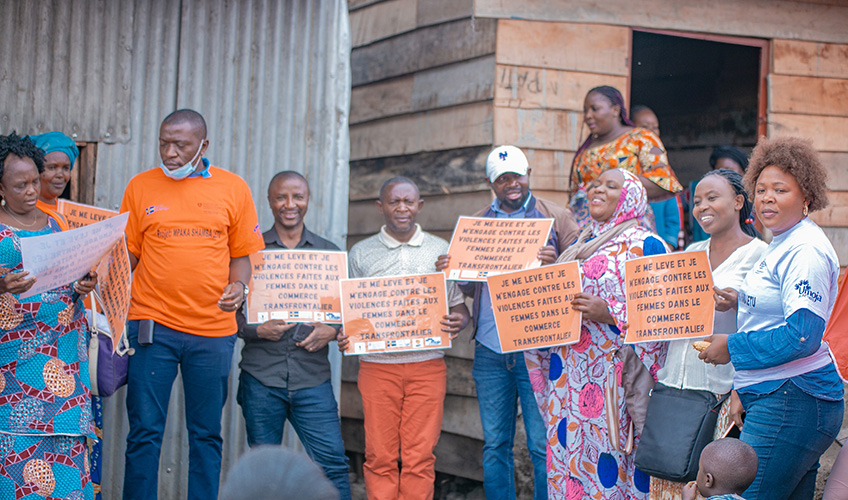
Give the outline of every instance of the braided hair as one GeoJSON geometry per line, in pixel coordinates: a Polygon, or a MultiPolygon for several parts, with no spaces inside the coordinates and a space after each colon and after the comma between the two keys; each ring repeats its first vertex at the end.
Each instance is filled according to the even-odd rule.
{"type": "Polygon", "coordinates": [[[23,158],[28,158],[32,159],[40,175],[44,169],[44,152],[36,146],[29,136],[18,136],[14,131],[7,136],[0,136],[0,180],[4,171],[3,167],[7,158],[10,154],[23,158]]]}
{"type": "MultiPolygon", "coordinates": [[[[634,123],[629,118],[622,94],[614,87],[605,85],[593,88],[587,93],[587,97],[595,92],[607,98],[613,106],[620,106],[619,118],[621,124],[634,127],[634,123]]],[[[588,148],[594,137],[590,134],[578,149],[572,161],[569,178],[570,183],[576,163],[582,152],[588,148]]]]}
{"type": "Polygon", "coordinates": [[[702,178],[702,180],[707,177],[713,175],[724,177],[733,189],[736,195],[742,195],[744,199],[742,208],[739,213],[739,223],[743,232],[748,235],[757,238],[759,236],[753,224],[753,204],[749,198],[742,181],[742,176],[737,172],[727,169],[717,169],[706,173],[702,178]]]}

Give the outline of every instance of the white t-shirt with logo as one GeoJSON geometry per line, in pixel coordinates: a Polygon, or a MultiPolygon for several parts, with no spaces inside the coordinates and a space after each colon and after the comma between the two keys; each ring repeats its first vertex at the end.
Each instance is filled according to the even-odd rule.
{"type": "MultiPolygon", "coordinates": [[[[739,292],[737,324],[740,332],[772,330],[786,324],[786,319],[800,309],[806,309],[827,321],[836,299],[839,270],[838,258],[829,240],[817,225],[805,218],[784,233],[776,236],[746,277],[739,292]]],[[[786,379],[815,370],[827,365],[831,361],[826,347],[823,343],[821,348],[813,355],[773,367],[757,370],[737,370],[733,386],[737,389],[765,381],[786,379]]]]}

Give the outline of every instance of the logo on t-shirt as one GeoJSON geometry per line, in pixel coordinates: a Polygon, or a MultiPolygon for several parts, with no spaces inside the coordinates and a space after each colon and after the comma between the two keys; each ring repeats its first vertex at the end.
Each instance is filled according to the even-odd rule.
{"type": "Polygon", "coordinates": [[[802,280],[795,284],[795,288],[799,293],[800,297],[806,297],[814,302],[822,302],[822,296],[817,292],[813,291],[808,281],[806,280],[802,280]]]}
{"type": "Polygon", "coordinates": [[[170,208],[161,204],[157,205],[154,205],[150,206],[145,209],[145,215],[150,215],[156,212],[167,210],[170,208]]]}

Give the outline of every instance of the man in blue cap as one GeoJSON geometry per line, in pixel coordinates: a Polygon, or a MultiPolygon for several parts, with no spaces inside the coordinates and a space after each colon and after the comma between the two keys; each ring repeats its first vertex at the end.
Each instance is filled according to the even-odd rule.
{"type": "Polygon", "coordinates": [[[61,132],[55,131],[30,137],[36,145],[45,152],[44,163],[44,169],[41,175],[41,191],[37,203],[37,207],[58,221],[62,230],[68,230],[67,223],[64,218],[57,210],[57,199],[64,191],[70,180],[71,171],[76,159],[79,155],[79,151],[73,139],[61,132]]]}

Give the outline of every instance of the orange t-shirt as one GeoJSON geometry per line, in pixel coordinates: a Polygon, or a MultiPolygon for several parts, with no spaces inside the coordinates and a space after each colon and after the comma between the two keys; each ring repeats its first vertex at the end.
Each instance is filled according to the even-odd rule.
{"type": "Polygon", "coordinates": [[[54,218],[60,227],[62,231],[69,231],[69,226],[66,220],[63,215],[56,210],[57,206],[55,205],[50,205],[38,199],[36,202],[36,207],[46,214],[54,218]]]}
{"type": "Polygon", "coordinates": [[[158,168],[142,172],[131,179],[125,191],[120,212],[131,212],[126,229],[128,251],[139,258],[132,281],[132,296],[128,319],[150,319],[176,330],[197,335],[215,337],[236,334],[237,325],[234,313],[221,311],[216,304],[229,280],[229,259],[246,256],[265,248],[249,186],[234,173],[209,166],[210,178],[192,177],[177,181],[170,179],[158,168]]]}

